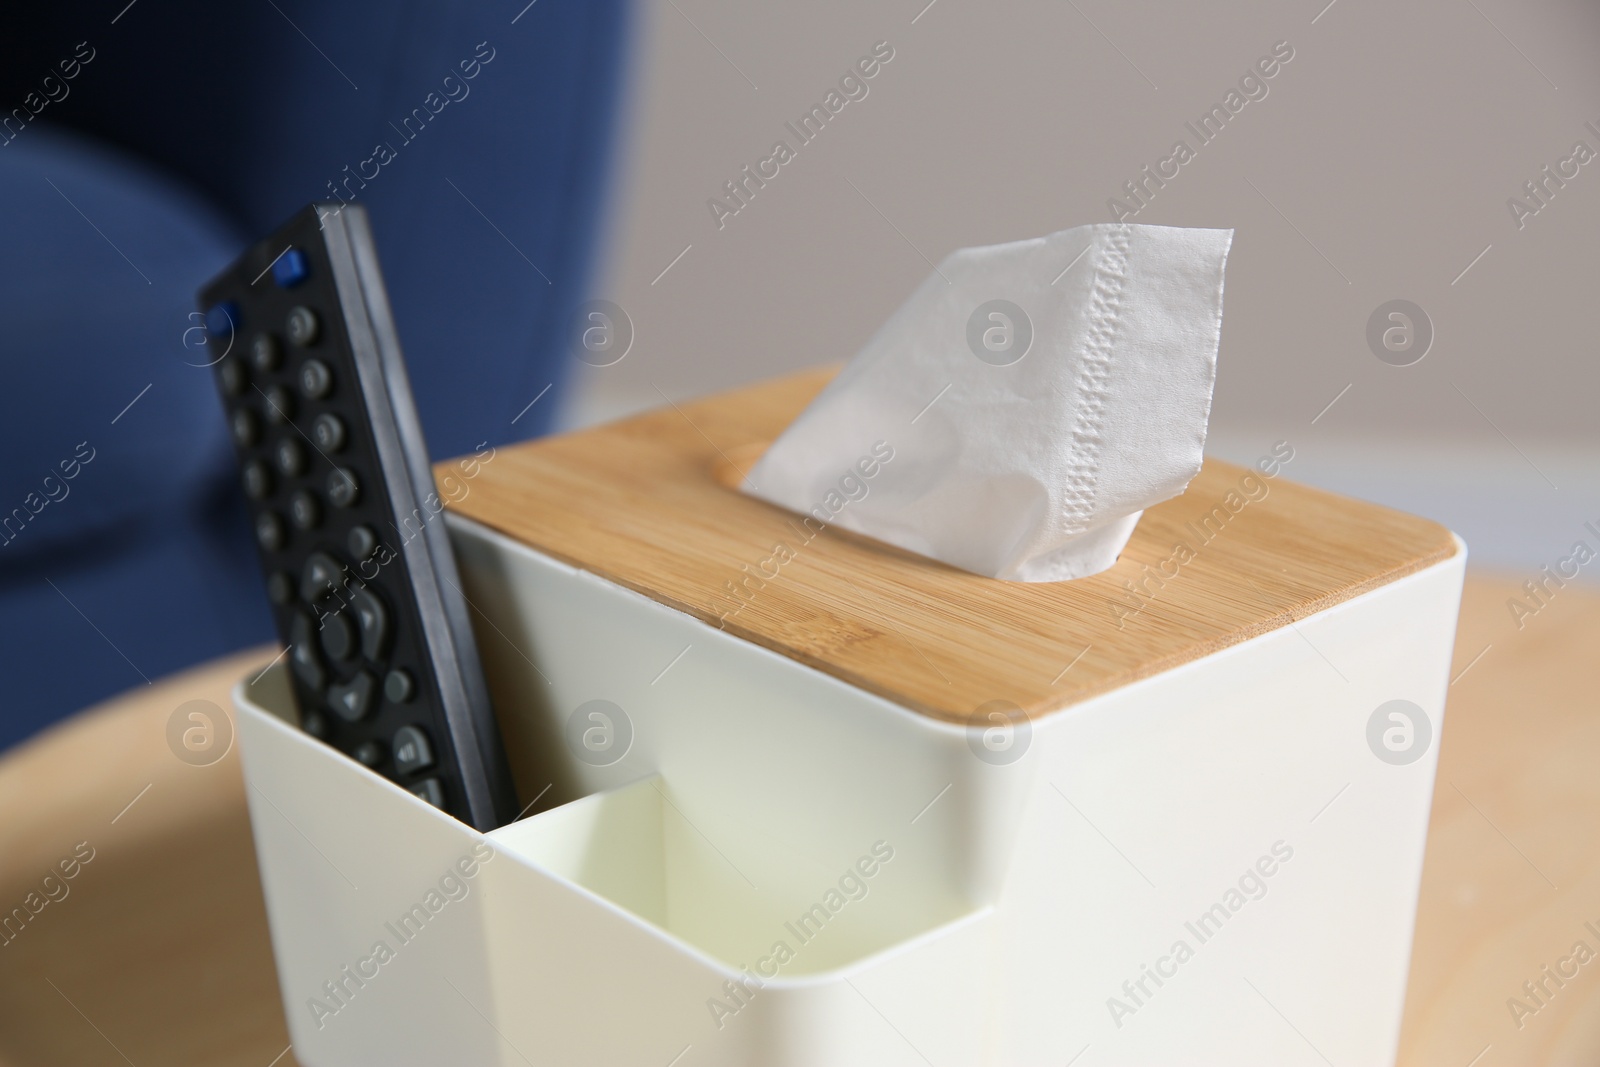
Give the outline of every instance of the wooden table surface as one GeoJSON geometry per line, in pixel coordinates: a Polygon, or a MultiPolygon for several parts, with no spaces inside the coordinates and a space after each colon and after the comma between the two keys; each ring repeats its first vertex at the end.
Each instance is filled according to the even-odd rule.
{"type": "MultiPolygon", "coordinates": [[[[272,657],[267,649],[214,663],[92,709],[0,759],[0,913],[57,895],[0,948],[0,1063],[13,1067],[122,1065],[292,1067],[294,1061],[278,996],[236,750],[204,767],[180,761],[168,746],[168,719],[187,700],[204,699],[226,708],[232,682],[272,657]],[[70,880],[43,881],[62,861],[93,850],[70,880]]],[[[1466,588],[1426,861],[1400,1058],[1409,1067],[1600,1063],[1600,956],[1535,1002],[1521,988],[1569,955],[1578,940],[1600,951],[1600,889],[1600,592],[1568,586],[1518,631],[1505,602],[1518,591],[1511,579],[1472,574],[1466,588]],[[1506,1002],[1515,995],[1529,1008],[1516,1020],[1506,1002]]]]}

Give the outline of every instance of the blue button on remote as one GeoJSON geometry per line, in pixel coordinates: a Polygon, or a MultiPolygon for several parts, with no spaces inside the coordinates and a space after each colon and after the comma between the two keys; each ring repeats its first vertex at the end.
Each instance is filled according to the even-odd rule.
{"type": "Polygon", "coordinates": [[[308,275],[308,266],[306,258],[299,249],[290,248],[281,255],[273,266],[274,281],[282,288],[290,288],[305,280],[308,275]]]}
{"type": "Polygon", "coordinates": [[[239,322],[239,313],[237,304],[232,301],[224,301],[211,307],[205,314],[205,327],[211,337],[219,340],[231,337],[239,322]]]}

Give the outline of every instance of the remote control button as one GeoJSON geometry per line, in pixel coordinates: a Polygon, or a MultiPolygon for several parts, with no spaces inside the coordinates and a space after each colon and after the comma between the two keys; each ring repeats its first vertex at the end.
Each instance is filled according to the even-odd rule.
{"type": "Polygon", "coordinates": [[[230,357],[222,360],[219,367],[220,380],[225,394],[231,396],[237,396],[243,393],[248,383],[247,375],[243,364],[237,359],[230,357]]]}
{"type": "Polygon", "coordinates": [[[410,702],[415,694],[415,683],[410,673],[403,669],[395,669],[388,672],[384,685],[384,695],[392,703],[401,704],[410,702]]]}
{"type": "Polygon", "coordinates": [[[253,447],[260,439],[260,419],[256,412],[247,408],[240,408],[234,412],[231,418],[231,429],[233,437],[239,447],[253,447]]]}
{"type": "Polygon", "coordinates": [[[290,508],[291,519],[295,526],[302,530],[312,530],[321,522],[321,508],[316,496],[308,490],[299,490],[291,497],[290,508]]]}
{"type": "Polygon", "coordinates": [[[300,598],[308,603],[314,603],[322,597],[337,591],[343,568],[334,558],[323,552],[314,552],[307,558],[302,572],[300,588],[300,598]]]}
{"type": "Polygon", "coordinates": [[[313,421],[312,436],[319,448],[325,452],[338,452],[344,447],[347,439],[346,429],[343,421],[335,414],[324,412],[313,421]]]}
{"type": "Polygon", "coordinates": [[[321,690],[326,681],[326,673],[313,643],[311,622],[308,616],[302,612],[297,612],[291,624],[290,631],[291,646],[290,663],[293,672],[305,686],[315,690],[321,690]]]}
{"type": "Polygon", "coordinates": [[[274,460],[279,470],[286,476],[294,477],[303,473],[306,466],[306,450],[299,439],[285,436],[276,443],[273,450],[274,460]]]}
{"type": "Polygon", "coordinates": [[[360,634],[362,655],[373,661],[381,659],[386,649],[390,632],[388,614],[380,599],[369,589],[362,586],[351,593],[350,604],[355,612],[360,634]]]}
{"type": "Polygon", "coordinates": [[[291,421],[295,408],[293,393],[281,385],[274,385],[265,390],[266,410],[269,421],[280,424],[285,424],[291,421]]]}
{"type": "Polygon", "coordinates": [[[345,612],[339,611],[321,615],[319,634],[321,646],[326,654],[334,661],[346,661],[352,656],[356,648],[356,638],[355,629],[345,612]]]}
{"type": "Polygon", "coordinates": [[[294,582],[290,574],[284,571],[276,571],[268,578],[267,585],[269,598],[273,604],[280,606],[286,606],[294,600],[295,594],[294,582]]]}
{"type": "Polygon", "coordinates": [[[369,768],[375,768],[382,764],[384,759],[384,750],[380,743],[369,740],[356,746],[352,754],[357,761],[369,768]]]}
{"type": "Polygon", "coordinates": [[[252,499],[259,500],[264,499],[271,494],[273,482],[270,470],[264,462],[253,460],[246,464],[243,470],[243,481],[246,493],[252,499]]]}
{"type": "Polygon", "coordinates": [[[320,324],[317,316],[309,307],[297,306],[290,311],[286,324],[286,334],[291,343],[299,347],[306,347],[315,342],[320,331],[320,324]]]}
{"type": "Polygon", "coordinates": [[[305,280],[309,273],[308,265],[304,254],[298,249],[291,247],[281,254],[273,265],[272,270],[275,282],[282,288],[290,288],[305,280]]]}
{"type": "Polygon", "coordinates": [[[335,713],[345,720],[353,722],[358,721],[365,716],[371,706],[375,682],[371,674],[362,670],[348,683],[331,685],[327,692],[329,702],[335,713]]]}
{"type": "Polygon", "coordinates": [[[364,525],[359,525],[351,529],[347,537],[347,548],[351,555],[358,561],[364,561],[371,556],[378,546],[378,540],[371,527],[364,525]]]}
{"type": "Polygon", "coordinates": [[[317,359],[308,359],[300,366],[299,377],[300,387],[303,394],[309,399],[320,399],[326,397],[332,389],[332,377],[331,372],[325,363],[317,359]]]}
{"type": "Polygon", "coordinates": [[[396,770],[400,773],[407,774],[424,769],[433,765],[434,759],[430,744],[426,733],[415,725],[406,725],[397,730],[393,739],[393,748],[396,770]]]}
{"type": "Polygon", "coordinates": [[[408,787],[410,792],[437,808],[444,808],[443,790],[439,779],[431,777],[415,783],[408,787]]]}
{"type": "Polygon", "coordinates": [[[301,727],[303,731],[312,736],[319,739],[326,738],[328,731],[328,725],[326,719],[320,712],[314,710],[303,713],[301,717],[301,727]]]}
{"type": "Polygon", "coordinates": [[[205,315],[205,329],[212,339],[222,341],[230,340],[239,323],[239,313],[237,304],[232,301],[224,301],[210,308],[205,315]]]}
{"type": "Polygon", "coordinates": [[[357,503],[360,496],[360,487],[354,473],[346,468],[338,468],[329,474],[327,481],[327,494],[331,502],[338,507],[347,508],[357,503]]]}
{"type": "Polygon", "coordinates": [[[256,536],[261,547],[268,551],[276,551],[282,548],[286,539],[286,533],[282,519],[275,513],[268,511],[258,515],[255,524],[256,536]]]}
{"type": "Polygon", "coordinates": [[[277,369],[281,361],[281,349],[276,338],[269,333],[258,333],[251,340],[251,363],[258,371],[269,372],[277,369]]]}

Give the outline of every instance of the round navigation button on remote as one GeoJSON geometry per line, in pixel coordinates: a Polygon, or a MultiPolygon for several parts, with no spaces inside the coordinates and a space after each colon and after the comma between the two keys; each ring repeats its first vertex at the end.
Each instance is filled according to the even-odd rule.
{"type": "Polygon", "coordinates": [[[284,437],[276,443],[273,450],[274,460],[279,470],[286,476],[296,477],[305,471],[307,457],[305,447],[298,438],[284,437]]]}
{"type": "Polygon", "coordinates": [[[359,525],[351,529],[347,537],[347,550],[359,561],[365,561],[376,549],[379,541],[370,526],[359,525]]]}
{"type": "Polygon", "coordinates": [[[323,361],[316,359],[308,359],[300,366],[299,379],[301,391],[308,399],[319,399],[326,397],[332,389],[332,373],[323,361]]]}
{"type": "Polygon", "coordinates": [[[369,740],[357,745],[352,754],[356,760],[369,768],[375,768],[382,764],[384,757],[383,747],[379,742],[369,740]]]}
{"type": "Polygon", "coordinates": [[[295,406],[293,393],[281,385],[274,385],[265,390],[265,405],[268,418],[271,422],[281,424],[288,423],[293,417],[295,406]]]}
{"type": "Polygon", "coordinates": [[[312,530],[321,522],[321,507],[315,495],[307,490],[299,490],[292,496],[290,504],[291,518],[296,527],[302,530],[312,530]]]}
{"type": "Polygon", "coordinates": [[[245,466],[245,496],[256,501],[263,501],[272,495],[272,474],[265,463],[252,458],[245,466]]]}
{"type": "Polygon", "coordinates": [[[301,715],[301,728],[308,734],[319,739],[326,738],[328,731],[328,725],[326,719],[319,711],[307,711],[301,715]]]}
{"type": "Polygon", "coordinates": [[[342,574],[342,568],[334,558],[323,552],[313,552],[307,557],[301,577],[300,590],[301,599],[309,603],[314,603],[320,598],[331,594],[337,591],[342,574]]]}
{"type": "Polygon", "coordinates": [[[271,472],[264,462],[253,460],[245,465],[243,471],[243,481],[246,493],[251,499],[262,500],[271,494],[273,482],[271,472]]]}
{"type": "Polygon", "coordinates": [[[345,446],[347,438],[345,423],[336,415],[326,412],[315,418],[312,428],[312,436],[320,450],[330,453],[340,451],[345,446]]]}
{"type": "Polygon", "coordinates": [[[225,393],[230,396],[237,396],[243,393],[248,383],[248,378],[242,362],[235,358],[227,357],[222,360],[219,367],[220,380],[225,393]]]}
{"type": "Polygon", "coordinates": [[[283,571],[276,571],[268,578],[267,585],[269,598],[274,605],[284,606],[292,602],[295,597],[295,588],[294,581],[291,575],[283,571]]]}
{"type": "Polygon", "coordinates": [[[371,706],[375,682],[371,674],[361,670],[349,683],[331,685],[327,691],[327,699],[330,707],[342,718],[352,722],[358,721],[366,715],[371,706]]]}
{"type": "Polygon", "coordinates": [[[272,512],[264,512],[256,517],[255,530],[258,541],[262,548],[268,551],[276,551],[282,548],[286,540],[286,532],[282,518],[272,512]]]}
{"type": "Polygon", "coordinates": [[[260,439],[260,419],[256,412],[247,408],[240,408],[234,412],[231,418],[231,431],[237,445],[241,447],[253,447],[260,439]]]}
{"type": "Polygon", "coordinates": [[[323,614],[320,620],[319,639],[324,652],[335,661],[347,661],[353,654],[356,647],[355,629],[344,611],[323,614]]]}
{"type": "Polygon", "coordinates": [[[362,653],[368,660],[379,661],[387,650],[390,628],[388,612],[376,594],[366,587],[359,587],[350,594],[349,606],[354,610],[359,631],[362,653]]]}
{"type": "Polygon", "coordinates": [[[398,668],[388,672],[384,684],[384,695],[390,702],[399,704],[409,702],[415,694],[415,684],[410,673],[403,669],[398,668]]]}
{"type": "Polygon", "coordinates": [[[443,789],[440,780],[434,776],[417,782],[408,787],[410,792],[437,808],[444,808],[445,804],[443,789]]]}
{"type": "Polygon", "coordinates": [[[311,620],[304,612],[296,612],[291,622],[289,656],[291,670],[304,686],[314,690],[321,690],[326,680],[326,671],[317,653],[313,643],[311,620]]]}
{"type": "Polygon", "coordinates": [[[337,468],[328,475],[326,492],[331,502],[337,507],[346,508],[354,506],[360,498],[360,486],[355,474],[347,468],[337,468]]]}
{"type": "Polygon", "coordinates": [[[300,347],[305,347],[315,342],[320,332],[320,324],[317,316],[309,307],[297,306],[289,312],[286,323],[286,335],[293,344],[300,347]]]}
{"type": "Polygon", "coordinates": [[[406,725],[397,730],[393,738],[393,748],[396,770],[401,773],[407,774],[433,766],[434,760],[431,745],[425,732],[415,725],[406,725]]]}
{"type": "Polygon", "coordinates": [[[258,333],[252,338],[250,351],[251,363],[258,371],[269,372],[277,369],[281,361],[281,349],[277,340],[273,335],[266,333],[258,333]]]}

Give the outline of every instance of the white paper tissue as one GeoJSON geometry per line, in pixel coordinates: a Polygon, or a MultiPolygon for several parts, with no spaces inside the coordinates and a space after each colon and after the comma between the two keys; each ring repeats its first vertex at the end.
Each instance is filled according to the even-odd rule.
{"type": "Polygon", "coordinates": [[[1145,508],[1180,493],[1200,469],[1215,376],[1225,263],[1233,231],[1114,223],[1082,226],[1037,239],[954,251],[767,451],[742,484],[744,491],[789,509],[979,574],[1027,582],[1060,581],[1094,574],[1112,566],[1145,508]]]}

